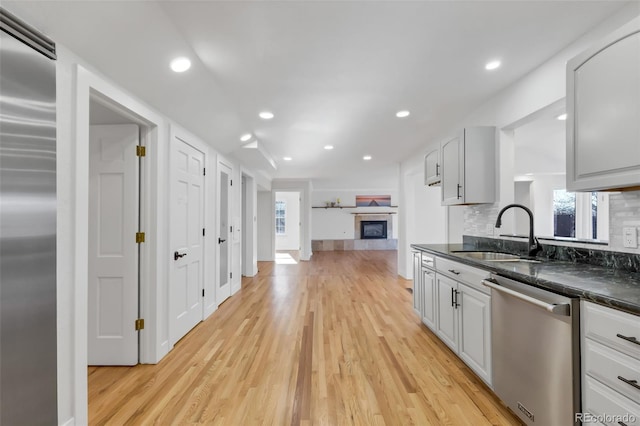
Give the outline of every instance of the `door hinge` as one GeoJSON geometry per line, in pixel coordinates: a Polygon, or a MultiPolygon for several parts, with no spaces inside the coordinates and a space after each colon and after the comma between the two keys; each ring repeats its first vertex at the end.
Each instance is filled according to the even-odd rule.
{"type": "Polygon", "coordinates": [[[206,290],[202,289],[202,297],[205,297],[205,291],[206,290]]]}
{"type": "Polygon", "coordinates": [[[230,186],[234,185],[233,184],[233,182],[231,179],[230,181],[230,186]]]}
{"type": "Polygon", "coordinates": [[[230,278],[232,278],[233,274],[232,276],[232,272],[230,272],[230,278]]]}
{"type": "Polygon", "coordinates": [[[203,168],[203,175],[206,175],[206,168],[203,168]]]}
{"type": "Polygon", "coordinates": [[[136,243],[144,243],[145,241],[145,233],[143,232],[137,232],[136,235],[136,243]]]}
{"type": "Polygon", "coordinates": [[[136,147],[136,155],[139,157],[145,157],[146,155],[146,147],[144,146],[139,145],[137,146],[136,147]]]}
{"type": "Polygon", "coordinates": [[[135,320],[135,329],[136,331],[143,330],[144,328],[144,319],[143,319],[140,318],[135,320]]]}
{"type": "Polygon", "coordinates": [[[202,235],[205,236],[205,228],[203,228],[202,235]]]}

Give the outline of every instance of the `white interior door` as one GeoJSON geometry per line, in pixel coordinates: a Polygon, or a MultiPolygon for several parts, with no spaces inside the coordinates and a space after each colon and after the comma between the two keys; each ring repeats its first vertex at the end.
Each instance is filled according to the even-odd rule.
{"type": "Polygon", "coordinates": [[[138,214],[139,198],[138,161],[136,150],[139,140],[138,125],[110,125],[90,126],[90,165],[89,246],[88,313],[88,365],[134,365],[138,363],[138,333],[135,329],[135,321],[138,315],[138,250],[135,235],[138,230],[139,218],[138,214]]]}
{"type": "Polygon", "coordinates": [[[170,308],[171,316],[170,337],[173,345],[203,319],[203,303],[204,273],[203,261],[204,249],[204,153],[175,136],[172,141],[171,164],[171,246],[172,250],[171,257],[170,308]]]}
{"type": "Polygon", "coordinates": [[[219,161],[218,166],[218,197],[217,201],[218,211],[217,231],[218,239],[217,262],[216,260],[218,275],[218,287],[216,293],[216,298],[219,305],[231,295],[231,265],[230,238],[232,235],[232,231],[230,223],[230,217],[231,175],[232,171],[230,167],[219,161]]]}

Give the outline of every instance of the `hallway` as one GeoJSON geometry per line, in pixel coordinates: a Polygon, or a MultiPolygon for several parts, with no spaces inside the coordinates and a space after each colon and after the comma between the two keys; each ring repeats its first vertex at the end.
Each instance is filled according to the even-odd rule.
{"type": "Polygon", "coordinates": [[[260,263],[257,277],[243,279],[242,290],[224,303],[210,318],[196,327],[157,365],[89,368],[89,412],[91,424],[192,424],[251,425],[255,424],[400,425],[479,425],[483,424],[508,425],[519,423],[462,362],[419,322],[412,310],[410,282],[396,276],[396,251],[353,251],[349,252],[321,252],[314,254],[311,261],[294,264],[260,263]]]}

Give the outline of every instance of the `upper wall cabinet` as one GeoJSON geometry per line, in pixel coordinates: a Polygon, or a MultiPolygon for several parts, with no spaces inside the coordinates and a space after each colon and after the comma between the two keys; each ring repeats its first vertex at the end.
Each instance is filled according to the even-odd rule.
{"type": "Polygon", "coordinates": [[[491,203],[495,202],[495,172],[495,135],[496,131],[495,127],[473,127],[464,129],[458,136],[441,144],[442,185],[442,205],[448,205],[491,203]]]}
{"type": "Polygon", "coordinates": [[[424,173],[425,181],[425,185],[434,186],[440,184],[441,180],[441,171],[440,148],[432,151],[425,156],[424,173]]]}
{"type": "Polygon", "coordinates": [[[637,18],[567,63],[567,189],[573,191],[614,190],[640,187],[640,18],[637,18]]]}

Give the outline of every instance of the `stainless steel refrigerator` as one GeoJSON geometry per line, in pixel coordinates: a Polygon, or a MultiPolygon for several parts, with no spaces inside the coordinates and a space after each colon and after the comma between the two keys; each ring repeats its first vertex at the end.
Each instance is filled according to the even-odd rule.
{"type": "Polygon", "coordinates": [[[55,44],[35,30],[0,7],[0,361],[0,425],[57,425],[56,261],[56,108],[55,44]]]}

